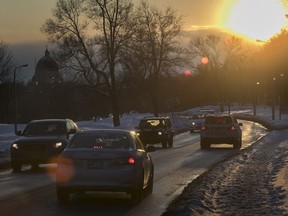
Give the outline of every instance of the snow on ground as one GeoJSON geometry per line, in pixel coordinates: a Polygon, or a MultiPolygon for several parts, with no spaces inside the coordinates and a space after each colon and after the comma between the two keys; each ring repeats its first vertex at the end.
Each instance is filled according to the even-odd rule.
{"type": "MultiPolygon", "coordinates": [[[[185,188],[179,197],[172,201],[162,216],[182,216],[199,215],[203,216],[208,215],[222,216],[239,215],[253,216],[272,215],[288,215],[288,123],[288,117],[287,113],[279,114],[279,109],[275,114],[275,120],[272,121],[272,112],[270,107],[262,107],[257,109],[256,115],[255,119],[265,123],[270,127],[271,131],[269,134],[261,139],[255,144],[239,152],[235,152],[234,156],[225,160],[211,168],[188,185],[185,188]]],[[[234,112],[237,116],[254,118],[254,112],[250,110],[238,110],[234,112]]]]}

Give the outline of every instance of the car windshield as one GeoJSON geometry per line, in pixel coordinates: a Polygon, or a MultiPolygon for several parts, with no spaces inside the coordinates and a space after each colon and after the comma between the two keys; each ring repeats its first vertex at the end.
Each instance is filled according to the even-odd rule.
{"type": "Polygon", "coordinates": [[[159,119],[148,119],[150,120],[146,120],[140,121],[139,128],[146,128],[157,127],[161,127],[165,125],[165,122],[163,120],[159,119]]]}
{"type": "Polygon", "coordinates": [[[24,137],[25,136],[31,136],[54,135],[61,135],[66,133],[65,124],[64,122],[38,122],[36,123],[29,123],[23,132],[24,137]]]}
{"type": "Polygon", "coordinates": [[[205,119],[207,115],[208,114],[194,114],[193,116],[192,114],[192,119],[205,119]]]}
{"type": "Polygon", "coordinates": [[[131,146],[127,136],[122,134],[113,134],[109,135],[97,134],[79,134],[74,136],[69,147],[72,148],[84,148],[105,149],[127,149],[131,146]]]}
{"type": "Polygon", "coordinates": [[[231,124],[232,122],[232,121],[231,117],[227,116],[208,116],[210,117],[206,117],[205,124],[231,124]]]}

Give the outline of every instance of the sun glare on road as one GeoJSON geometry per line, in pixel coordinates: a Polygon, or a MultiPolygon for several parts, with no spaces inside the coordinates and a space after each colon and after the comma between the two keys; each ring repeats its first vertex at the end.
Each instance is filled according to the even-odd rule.
{"type": "Polygon", "coordinates": [[[287,20],[285,16],[286,13],[284,7],[279,0],[235,0],[234,3],[227,4],[222,15],[222,24],[227,27],[231,32],[237,33],[246,37],[253,40],[266,40],[270,38],[281,30],[285,25],[287,20]]]}

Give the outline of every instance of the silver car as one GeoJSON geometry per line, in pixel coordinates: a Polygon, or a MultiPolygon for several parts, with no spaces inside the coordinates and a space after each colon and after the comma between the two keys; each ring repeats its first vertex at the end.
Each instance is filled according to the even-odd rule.
{"type": "Polygon", "coordinates": [[[135,132],[115,129],[96,129],[98,130],[82,131],[76,133],[67,147],[60,156],[57,162],[56,181],[57,197],[60,202],[67,202],[69,199],[69,194],[74,192],[97,191],[127,192],[131,197],[133,203],[140,203],[145,194],[151,194],[153,190],[153,184],[154,166],[151,156],[148,152],[155,151],[154,145],[146,148],[138,137],[135,132]]]}
{"type": "Polygon", "coordinates": [[[242,145],[242,131],[240,127],[243,123],[238,123],[236,118],[234,116],[230,115],[223,115],[214,114],[216,115],[207,116],[204,123],[201,128],[200,135],[200,145],[202,149],[209,149],[211,144],[221,144],[223,143],[228,144],[232,144],[234,149],[240,149],[242,145]]]}

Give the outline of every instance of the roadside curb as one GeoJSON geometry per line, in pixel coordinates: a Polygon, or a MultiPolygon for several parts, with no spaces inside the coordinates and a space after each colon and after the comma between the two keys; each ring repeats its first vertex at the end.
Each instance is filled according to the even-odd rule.
{"type": "Polygon", "coordinates": [[[261,117],[247,114],[232,114],[238,119],[239,119],[251,121],[256,122],[262,125],[268,129],[269,131],[276,130],[281,130],[288,129],[288,125],[283,124],[282,126],[280,123],[278,125],[277,122],[273,122],[271,119],[271,121],[261,117]]]}

